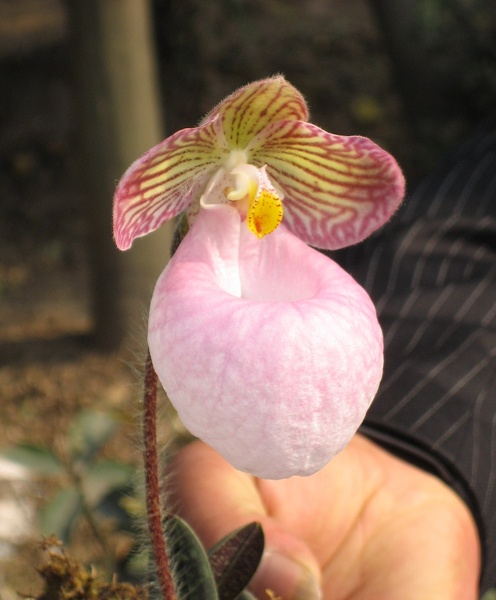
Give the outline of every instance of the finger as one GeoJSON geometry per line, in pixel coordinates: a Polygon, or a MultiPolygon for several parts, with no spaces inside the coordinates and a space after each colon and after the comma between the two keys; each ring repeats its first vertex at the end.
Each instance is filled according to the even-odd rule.
{"type": "Polygon", "coordinates": [[[195,442],[181,450],[169,468],[168,485],[170,500],[176,512],[192,526],[206,547],[210,547],[237,528],[254,521],[260,522],[264,530],[266,545],[262,563],[250,587],[259,598],[266,598],[265,590],[269,589],[288,600],[312,600],[320,597],[320,570],[316,559],[307,544],[296,535],[286,530],[281,524],[271,517],[261,497],[257,480],[249,475],[235,470],[211,448],[200,442],[195,442]]]}

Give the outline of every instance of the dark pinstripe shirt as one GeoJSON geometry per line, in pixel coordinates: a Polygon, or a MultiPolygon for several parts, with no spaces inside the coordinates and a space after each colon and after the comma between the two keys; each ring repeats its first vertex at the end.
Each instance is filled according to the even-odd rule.
{"type": "Polygon", "coordinates": [[[366,418],[362,431],[389,450],[440,476],[462,496],[472,511],[480,531],[483,551],[482,591],[496,585],[496,126],[479,133],[453,157],[410,193],[400,211],[383,230],[361,245],[332,254],[370,293],[377,307],[385,338],[385,373],[379,392],[366,418]]]}

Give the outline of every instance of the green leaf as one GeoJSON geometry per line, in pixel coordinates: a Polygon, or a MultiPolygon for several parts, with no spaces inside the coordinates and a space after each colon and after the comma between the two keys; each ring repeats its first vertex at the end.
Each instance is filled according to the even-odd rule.
{"type": "Polygon", "coordinates": [[[25,467],[32,471],[38,475],[47,476],[52,476],[64,473],[64,466],[54,453],[48,448],[35,446],[28,444],[20,444],[7,449],[0,455],[9,460],[25,467]]]}
{"type": "Polygon", "coordinates": [[[150,563],[150,553],[148,549],[141,549],[131,554],[125,562],[125,572],[130,575],[144,579],[145,575],[147,574],[150,563]]]}
{"type": "Polygon", "coordinates": [[[219,600],[234,600],[245,588],[252,578],[261,560],[264,548],[264,536],[261,524],[254,522],[237,530],[222,540],[209,551],[209,559],[218,587],[219,600]]]}
{"type": "Polygon", "coordinates": [[[485,593],[481,599],[482,600],[496,600],[496,588],[492,588],[485,593]]]}
{"type": "Polygon", "coordinates": [[[74,457],[85,462],[90,461],[93,457],[104,445],[108,441],[118,428],[119,424],[115,418],[108,413],[86,410],[78,414],[73,422],[69,432],[69,442],[71,451],[74,457]]]}
{"type": "Polygon", "coordinates": [[[165,519],[165,523],[168,553],[178,582],[179,594],[181,598],[200,598],[204,600],[219,600],[214,577],[209,562],[207,554],[197,536],[187,523],[175,515],[168,515],[165,519]]]}
{"type": "Polygon", "coordinates": [[[74,487],[70,487],[59,490],[49,503],[40,511],[40,525],[42,533],[47,536],[54,535],[64,543],[68,543],[71,532],[75,524],[81,513],[82,505],[82,497],[74,487]]]}
{"type": "Polygon", "coordinates": [[[86,501],[90,506],[94,507],[111,492],[125,487],[130,484],[134,472],[131,466],[125,464],[120,462],[109,460],[103,460],[96,463],[92,464],[84,474],[83,480],[82,484],[86,501]]]}

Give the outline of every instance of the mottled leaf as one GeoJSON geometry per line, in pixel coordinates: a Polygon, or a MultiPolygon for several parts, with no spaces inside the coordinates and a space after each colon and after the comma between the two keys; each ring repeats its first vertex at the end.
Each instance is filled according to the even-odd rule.
{"type": "Polygon", "coordinates": [[[260,523],[252,523],[237,530],[222,540],[209,551],[209,558],[213,573],[217,582],[219,598],[221,600],[234,600],[250,582],[261,560],[264,548],[264,535],[260,523]]]}
{"type": "Polygon", "coordinates": [[[220,600],[216,590],[216,585],[207,554],[197,536],[188,524],[177,516],[169,515],[165,520],[168,552],[178,583],[180,598],[196,598],[204,600],[220,600]]]}

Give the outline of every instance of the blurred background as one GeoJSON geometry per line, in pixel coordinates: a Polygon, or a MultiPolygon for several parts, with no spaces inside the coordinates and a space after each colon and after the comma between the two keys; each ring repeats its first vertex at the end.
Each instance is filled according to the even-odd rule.
{"type": "MultiPolygon", "coordinates": [[[[118,570],[124,578],[139,577],[139,565],[129,566],[134,539],[130,518],[140,511],[140,502],[133,503],[139,462],[139,371],[144,357],[147,303],[155,278],[167,261],[170,227],[138,244],[128,257],[113,248],[111,221],[112,192],[123,170],[145,150],[179,128],[192,126],[228,93],[252,80],[281,73],[307,97],[313,122],[332,133],[366,135],[395,155],[411,184],[430,171],[476,127],[496,114],[496,13],[493,0],[81,0],[0,0],[0,395],[0,598],[17,598],[15,591],[35,594],[41,583],[34,570],[40,533],[55,530],[83,560],[98,565],[102,573],[118,570]]],[[[162,435],[165,441],[170,431],[164,424],[162,435]]]]}

